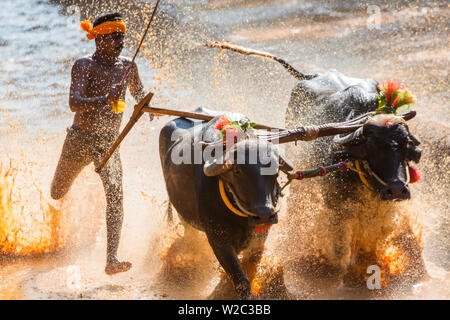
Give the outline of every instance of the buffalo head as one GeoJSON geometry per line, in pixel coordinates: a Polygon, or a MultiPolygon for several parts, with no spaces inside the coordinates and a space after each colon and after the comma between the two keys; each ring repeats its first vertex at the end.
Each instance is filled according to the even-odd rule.
{"type": "Polygon", "coordinates": [[[238,142],[228,149],[223,156],[223,161],[215,161],[205,163],[203,169],[204,174],[209,177],[218,176],[224,183],[228,192],[235,204],[244,214],[248,215],[248,221],[251,226],[262,225],[269,225],[277,223],[278,219],[280,188],[277,179],[280,170],[286,172],[292,170],[292,166],[280,155],[277,146],[269,142],[257,139],[246,139],[238,142]]]}
{"type": "Polygon", "coordinates": [[[343,152],[347,154],[352,158],[358,160],[366,160],[368,164],[368,170],[373,172],[377,179],[373,179],[372,186],[379,191],[383,200],[401,200],[410,198],[410,190],[408,184],[409,171],[408,164],[409,161],[419,162],[422,150],[417,147],[421,142],[410,131],[404,119],[393,115],[376,115],[365,123],[363,127],[348,135],[343,137],[335,136],[334,141],[345,148],[343,152]]]}

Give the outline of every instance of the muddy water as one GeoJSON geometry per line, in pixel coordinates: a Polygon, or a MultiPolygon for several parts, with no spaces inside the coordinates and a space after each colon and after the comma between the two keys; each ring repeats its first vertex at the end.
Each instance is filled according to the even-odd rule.
{"type": "MultiPolygon", "coordinates": [[[[147,45],[137,61],[145,87],[156,92],[153,105],[162,107],[191,110],[199,106],[245,113],[254,121],[276,126],[284,126],[284,114],[295,80],[273,62],[198,47],[202,41],[228,39],[250,47],[271,52],[285,59],[304,72],[319,72],[332,67],[355,77],[369,77],[381,80],[394,78],[406,83],[418,96],[418,117],[410,123],[423,141],[426,150],[420,167],[424,173],[423,182],[413,188],[413,195],[421,206],[419,217],[424,228],[424,256],[431,279],[418,285],[411,291],[383,298],[450,298],[450,234],[448,193],[449,137],[448,119],[448,23],[449,9],[446,3],[422,1],[370,2],[267,0],[242,1],[234,0],[200,1],[163,1],[156,20],[159,27],[151,30],[147,45]],[[373,29],[368,28],[367,4],[377,5],[381,10],[380,25],[373,29]]],[[[157,152],[157,134],[169,118],[161,118],[152,122],[142,118],[120,147],[124,169],[125,217],[119,256],[134,263],[131,272],[110,277],[103,273],[105,253],[104,198],[100,182],[91,165],[83,171],[62,203],[58,203],[65,221],[63,231],[68,241],[56,252],[34,257],[3,257],[0,261],[0,298],[5,299],[97,299],[204,299],[219,279],[218,266],[201,234],[196,242],[203,247],[200,254],[186,254],[186,246],[177,242],[176,252],[166,250],[183,231],[179,226],[168,226],[165,218],[166,196],[157,152]],[[167,268],[166,261],[172,261],[180,268],[167,268]]],[[[2,1],[6,9],[0,12],[4,30],[0,36],[0,157],[4,163],[13,158],[22,178],[17,181],[17,192],[29,194],[23,205],[39,207],[39,192],[24,181],[35,181],[47,200],[49,186],[65,135],[65,128],[72,122],[72,115],[67,105],[71,66],[76,58],[93,52],[93,43],[86,41],[78,26],[79,21],[107,10],[120,10],[126,15],[130,31],[125,54],[131,55],[151,7],[136,1],[58,1],[2,1]]],[[[281,224],[271,231],[267,247],[272,251],[283,250],[281,224]]],[[[328,296],[332,298],[367,298],[357,292],[344,289],[328,296]]],[[[131,110],[129,106],[123,118],[128,120],[131,110]]],[[[128,106],[135,103],[128,97],[128,106]]]]}

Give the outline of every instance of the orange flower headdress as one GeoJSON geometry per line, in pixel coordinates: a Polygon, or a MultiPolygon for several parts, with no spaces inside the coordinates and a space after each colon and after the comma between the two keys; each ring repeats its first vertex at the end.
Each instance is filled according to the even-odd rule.
{"type": "Polygon", "coordinates": [[[380,93],[378,98],[379,106],[376,112],[383,113],[392,114],[396,115],[399,108],[403,106],[407,106],[416,103],[416,97],[413,92],[408,89],[405,85],[399,82],[390,80],[379,83],[377,87],[380,93]]]}
{"type": "Polygon", "coordinates": [[[87,38],[90,40],[97,38],[97,36],[102,35],[109,34],[115,32],[119,32],[126,33],[126,26],[123,20],[109,21],[104,22],[100,24],[95,27],[94,28],[90,20],[86,20],[81,22],[80,26],[87,34],[87,38]]]}

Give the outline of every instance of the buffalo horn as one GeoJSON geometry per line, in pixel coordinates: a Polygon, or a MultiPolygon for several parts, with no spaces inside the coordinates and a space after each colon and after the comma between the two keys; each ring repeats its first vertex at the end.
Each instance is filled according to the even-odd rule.
{"type": "Polygon", "coordinates": [[[232,165],[231,164],[226,162],[223,164],[217,164],[216,160],[215,160],[211,163],[205,163],[203,167],[203,171],[206,176],[216,176],[221,174],[231,169],[232,165]]]}
{"type": "Polygon", "coordinates": [[[282,172],[287,173],[294,169],[293,168],[292,164],[281,155],[279,155],[279,168],[282,172]]]}
{"type": "Polygon", "coordinates": [[[333,142],[339,145],[345,145],[358,138],[363,134],[363,130],[362,127],[357,130],[347,135],[343,136],[336,135],[333,139],[333,142]]]}
{"type": "Polygon", "coordinates": [[[407,121],[410,120],[416,116],[417,112],[413,110],[414,111],[411,111],[407,113],[400,115],[400,117],[407,121]]]}

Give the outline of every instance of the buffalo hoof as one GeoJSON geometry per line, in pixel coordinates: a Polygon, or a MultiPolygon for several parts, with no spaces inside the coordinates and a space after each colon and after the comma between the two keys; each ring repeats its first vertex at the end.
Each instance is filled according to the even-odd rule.
{"type": "Polygon", "coordinates": [[[251,293],[250,285],[249,281],[248,283],[243,282],[239,285],[234,286],[232,282],[227,275],[222,276],[220,281],[217,285],[213,291],[208,297],[209,300],[235,300],[239,299],[244,300],[248,300],[254,297],[251,293]]]}
{"type": "Polygon", "coordinates": [[[233,284],[232,284],[231,280],[229,280],[228,276],[224,275],[225,276],[222,276],[220,281],[216,286],[213,291],[208,297],[208,300],[234,300],[239,299],[239,296],[234,288],[233,284]]]}

